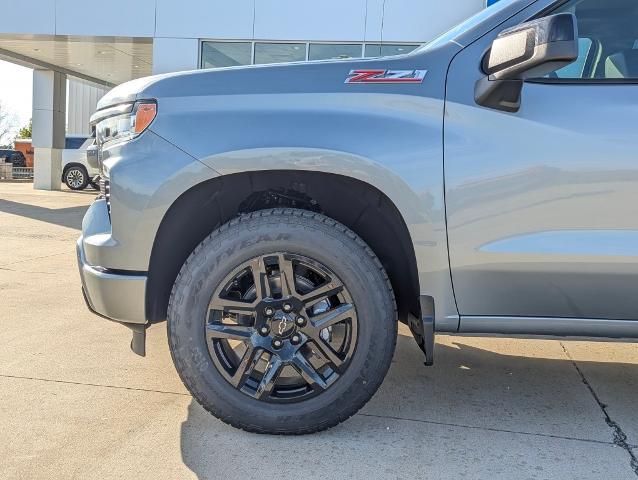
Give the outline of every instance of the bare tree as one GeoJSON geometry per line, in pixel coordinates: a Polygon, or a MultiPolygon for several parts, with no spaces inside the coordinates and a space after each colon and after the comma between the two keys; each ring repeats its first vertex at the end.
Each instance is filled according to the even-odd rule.
{"type": "Polygon", "coordinates": [[[16,132],[16,119],[14,114],[0,101],[0,145],[4,145],[12,139],[16,132]]]}

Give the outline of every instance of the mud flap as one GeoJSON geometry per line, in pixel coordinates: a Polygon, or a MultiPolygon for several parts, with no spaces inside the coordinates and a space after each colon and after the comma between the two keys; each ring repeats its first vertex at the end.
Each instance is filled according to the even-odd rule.
{"type": "Polygon", "coordinates": [[[419,296],[420,310],[420,319],[409,314],[409,327],[417,343],[425,355],[425,366],[431,366],[434,362],[434,354],[435,338],[434,321],[435,315],[433,298],[429,296],[419,296]]]}
{"type": "Polygon", "coordinates": [[[147,326],[146,324],[126,324],[132,331],[132,338],[130,346],[132,351],[137,354],[143,357],[145,356],[146,330],[147,326]]]}

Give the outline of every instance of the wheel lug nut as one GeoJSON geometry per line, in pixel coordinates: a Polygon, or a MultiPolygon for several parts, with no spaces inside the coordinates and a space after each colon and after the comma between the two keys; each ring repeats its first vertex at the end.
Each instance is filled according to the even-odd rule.
{"type": "Polygon", "coordinates": [[[265,315],[270,316],[272,316],[274,313],[274,309],[271,307],[266,307],[264,311],[265,315]]]}
{"type": "Polygon", "coordinates": [[[259,334],[263,336],[267,336],[269,334],[270,330],[268,326],[266,325],[265,325],[259,328],[259,334]]]}
{"type": "Polygon", "coordinates": [[[295,322],[297,326],[301,327],[305,326],[307,322],[305,318],[301,316],[300,316],[296,318],[295,322]]]}
{"type": "Polygon", "coordinates": [[[297,345],[295,344],[299,344],[301,341],[301,337],[297,334],[296,334],[291,337],[291,343],[297,345]]]}
{"type": "Polygon", "coordinates": [[[277,349],[281,348],[283,345],[283,344],[282,340],[278,339],[276,339],[272,341],[272,346],[277,349]]]}
{"type": "Polygon", "coordinates": [[[283,306],[284,313],[285,312],[290,312],[292,309],[292,305],[288,303],[285,303],[283,306]]]}

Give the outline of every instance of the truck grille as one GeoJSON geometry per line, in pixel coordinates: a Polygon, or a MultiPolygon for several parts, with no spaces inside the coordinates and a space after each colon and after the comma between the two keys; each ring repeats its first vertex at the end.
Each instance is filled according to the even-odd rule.
{"type": "Polygon", "coordinates": [[[106,200],[107,208],[110,216],[111,207],[110,200],[110,181],[106,179],[102,178],[101,177],[99,182],[100,190],[100,197],[104,198],[106,200]]]}

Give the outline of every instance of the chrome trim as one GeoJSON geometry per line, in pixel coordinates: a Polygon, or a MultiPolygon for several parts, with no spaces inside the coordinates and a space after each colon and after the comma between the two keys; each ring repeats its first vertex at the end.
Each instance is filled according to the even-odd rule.
{"type": "Polygon", "coordinates": [[[111,117],[129,113],[133,111],[134,102],[131,102],[120,104],[100,110],[96,111],[90,118],[89,122],[90,126],[94,126],[98,123],[103,120],[111,117]]]}
{"type": "Polygon", "coordinates": [[[110,200],[110,181],[100,176],[99,184],[100,198],[104,198],[106,202],[107,209],[110,216],[111,207],[110,200]]]}

